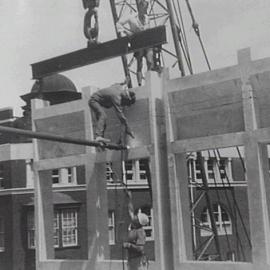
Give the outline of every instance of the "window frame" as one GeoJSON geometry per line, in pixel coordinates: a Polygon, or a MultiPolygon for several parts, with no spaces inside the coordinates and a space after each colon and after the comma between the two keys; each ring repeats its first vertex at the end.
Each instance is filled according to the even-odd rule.
{"type": "Polygon", "coordinates": [[[5,252],[5,247],[6,249],[5,244],[5,220],[3,216],[0,216],[0,252],[5,252]],[[1,244],[2,242],[2,246],[1,244]]]}
{"type": "MultiPolygon", "coordinates": [[[[213,204],[213,209],[214,209],[216,205],[218,206],[217,211],[213,211],[213,213],[217,230],[217,234],[220,235],[232,235],[233,231],[232,220],[230,215],[228,211],[221,205],[220,204],[213,204]],[[224,220],[222,219],[223,215],[224,212],[228,218],[228,220],[224,220]],[[226,230],[225,231],[224,225],[226,226],[226,230]],[[216,213],[218,218],[217,220],[216,218],[216,213]]],[[[200,227],[201,225],[200,232],[200,236],[203,237],[209,236],[213,234],[211,226],[210,216],[207,208],[206,206],[202,212],[201,211],[200,222],[200,227]],[[202,215],[206,215],[206,220],[208,221],[202,221],[202,215]]]]}
{"type": "Polygon", "coordinates": [[[59,168],[51,170],[51,175],[52,183],[53,187],[60,186],[69,186],[76,185],[77,183],[77,167],[75,166],[73,167],[69,167],[59,168]],[[54,180],[55,179],[57,180],[54,180]]]}
{"type": "MultiPolygon", "coordinates": [[[[232,169],[231,158],[224,158],[218,159],[211,157],[212,158],[205,157],[204,160],[204,166],[208,184],[216,184],[214,183],[220,184],[220,183],[224,184],[228,184],[228,181],[231,183],[233,181],[232,176],[232,169]],[[228,178],[228,180],[226,178],[225,173],[225,171],[228,178]],[[220,162],[225,164],[220,165],[220,162]],[[221,177],[223,173],[224,177],[221,177]],[[209,176],[213,174],[213,177],[209,176]],[[212,165],[209,163],[213,163],[212,165]],[[226,168],[221,168],[224,167],[226,168]]],[[[198,183],[202,183],[201,172],[198,165],[198,161],[196,157],[191,157],[188,161],[187,165],[189,168],[188,170],[190,179],[198,183]],[[200,177],[197,176],[200,175],[200,177]]]]}
{"type": "Polygon", "coordinates": [[[5,181],[4,172],[4,168],[3,164],[0,164],[0,189],[4,189],[5,187],[5,181]]]}
{"type": "Polygon", "coordinates": [[[109,210],[108,213],[108,231],[109,245],[115,245],[116,243],[116,235],[115,218],[115,211],[113,210],[109,210]],[[109,233],[112,232],[111,234],[109,233]],[[110,237],[111,236],[113,237],[110,237]]]}
{"type": "MultiPolygon", "coordinates": [[[[53,235],[54,247],[55,249],[59,249],[75,247],[79,246],[79,231],[78,220],[79,208],[73,206],[67,207],[68,206],[54,209],[53,224],[53,235]],[[63,217],[63,213],[66,211],[74,211],[75,215],[74,214],[75,220],[75,228],[70,229],[75,231],[75,243],[69,244],[64,243],[64,239],[65,237],[64,232],[71,228],[67,227],[66,230],[63,226],[64,222],[63,217]],[[55,241],[57,238],[57,242],[55,241]]],[[[35,230],[35,222],[30,228],[29,223],[30,218],[34,220],[34,211],[30,209],[27,213],[27,245],[28,249],[35,249],[36,245],[35,230]],[[31,241],[32,241],[30,240],[34,240],[34,245],[31,241]]]]}
{"type": "Polygon", "coordinates": [[[141,159],[139,159],[129,160],[125,161],[124,172],[124,182],[127,184],[140,184],[138,185],[144,184],[148,184],[147,173],[146,169],[144,170],[141,169],[141,166],[144,165],[143,162],[148,162],[149,164],[149,159],[145,158],[141,159]],[[145,174],[145,178],[141,178],[141,174],[145,174]],[[128,179],[129,177],[131,174],[131,179],[128,179]],[[127,166],[129,166],[132,168],[127,168],[127,166]]]}

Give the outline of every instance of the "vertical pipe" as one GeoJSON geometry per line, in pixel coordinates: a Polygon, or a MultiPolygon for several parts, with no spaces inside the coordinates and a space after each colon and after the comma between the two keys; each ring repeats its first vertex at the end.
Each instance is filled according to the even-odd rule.
{"type": "Polygon", "coordinates": [[[178,61],[178,65],[182,76],[185,76],[184,66],[183,63],[181,50],[178,37],[178,33],[175,20],[175,16],[174,14],[172,5],[171,0],[166,0],[168,10],[169,14],[171,28],[173,37],[174,43],[175,48],[178,61]]]}
{"type": "MultiPolygon", "coordinates": [[[[132,86],[132,84],[130,74],[128,67],[127,59],[126,55],[122,55],[121,57],[124,70],[125,77],[128,78],[129,78],[128,85],[129,88],[133,87],[132,86]]],[[[116,24],[118,20],[118,18],[115,4],[115,0],[110,0],[110,2],[113,18],[116,32],[117,38],[120,38],[120,36],[116,29],[116,24]]]]}
{"type": "Polygon", "coordinates": [[[201,152],[197,152],[197,158],[200,166],[202,178],[203,186],[205,190],[205,196],[210,219],[211,225],[213,232],[216,249],[216,250],[221,260],[221,255],[220,248],[217,231],[215,220],[213,213],[213,209],[212,204],[210,197],[208,193],[209,192],[209,188],[206,175],[204,164],[204,161],[201,152]]]}

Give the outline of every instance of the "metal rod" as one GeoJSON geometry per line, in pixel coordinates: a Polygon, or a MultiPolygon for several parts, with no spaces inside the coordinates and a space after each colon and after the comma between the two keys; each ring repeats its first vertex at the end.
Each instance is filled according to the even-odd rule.
{"type": "Polygon", "coordinates": [[[169,14],[170,21],[171,27],[174,43],[175,48],[178,61],[179,70],[180,70],[182,76],[185,76],[185,72],[183,62],[181,50],[179,43],[178,32],[176,25],[174,13],[172,5],[171,0],[166,0],[168,10],[169,14]]]}
{"type": "Polygon", "coordinates": [[[205,192],[205,197],[208,210],[212,229],[217,253],[221,260],[221,254],[220,247],[217,230],[215,218],[213,212],[213,207],[210,196],[209,197],[208,191],[209,193],[209,188],[207,180],[206,171],[205,172],[204,161],[201,152],[198,151],[197,154],[197,159],[199,163],[200,167],[202,180],[204,186],[205,192]]]}
{"type": "Polygon", "coordinates": [[[78,145],[82,145],[96,147],[101,147],[114,150],[124,150],[128,149],[128,147],[123,145],[120,145],[112,143],[108,143],[104,144],[100,142],[92,141],[81,139],[66,137],[61,135],[51,134],[43,132],[35,132],[33,131],[14,128],[4,126],[0,126],[0,132],[5,133],[21,135],[22,136],[31,138],[35,138],[43,140],[55,141],[57,142],[74,144],[78,145]]]}
{"type": "MultiPolygon", "coordinates": [[[[128,87],[131,88],[132,88],[132,83],[129,69],[128,64],[127,57],[126,55],[122,55],[121,58],[123,66],[125,76],[126,80],[128,77],[128,87]]],[[[118,33],[116,28],[116,24],[119,18],[118,17],[115,2],[115,0],[110,0],[110,3],[113,17],[115,29],[116,31],[117,38],[120,38],[120,34],[118,33]]]]}

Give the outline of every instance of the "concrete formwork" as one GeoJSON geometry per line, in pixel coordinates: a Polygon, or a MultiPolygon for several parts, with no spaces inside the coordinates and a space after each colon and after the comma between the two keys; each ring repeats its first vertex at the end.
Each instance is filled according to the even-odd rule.
{"type": "Polygon", "coordinates": [[[174,260],[174,269],[269,269],[269,239],[269,181],[267,149],[266,145],[270,140],[268,111],[270,98],[268,81],[270,77],[270,59],[251,61],[249,48],[238,52],[238,65],[182,78],[172,80],[164,79],[164,97],[166,112],[170,192],[171,204],[172,229],[174,236],[173,240],[174,260]],[[250,230],[252,246],[252,263],[212,262],[196,262],[192,261],[190,222],[188,218],[190,214],[189,209],[189,199],[187,195],[188,188],[185,156],[187,152],[195,152],[203,150],[223,148],[242,145],[245,149],[246,175],[248,186],[249,207],[250,221],[250,230]]]}
{"type": "MultiPolygon", "coordinates": [[[[150,263],[150,269],[170,270],[177,269],[268,269],[269,265],[269,208],[270,202],[267,151],[266,145],[270,140],[270,122],[268,115],[270,100],[268,83],[270,79],[270,58],[251,62],[249,49],[238,52],[238,65],[182,78],[170,79],[166,71],[160,76],[154,72],[147,72],[145,86],[136,88],[137,102],[126,113],[136,138],[128,143],[131,147],[127,154],[126,159],[150,158],[153,194],[155,252],[155,261],[150,263]],[[193,261],[186,161],[185,153],[216,148],[221,148],[244,145],[247,173],[253,263],[211,262],[197,262],[193,261]]],[[[121,161],[121,153],[114,151],[96,152],[93,148],[50,142],[43,142],[35,140],[35,172],[36,176],[35,191],[37,254],[37,269],[63,270],[92,269],[100,270],[109,269],[121,269],[122,262],[109,260],[107,226],[107,205],[105,175],[105,163],[121,161]],[[78,261],[54,260],[54,253],[52,241],[52,195],[51,180],[46,170],[83,164],[86,168],[88,232],[88,260],[78,261]]],[[[90,92],[86,88],[82,100],[58,105],[37,107],[41,101],[35,100],[32,106],[33,126],[35,130],[63,134],[78,138],[93,140],[92,123],[87,102],[90,92]]],[[[110,112],[107,130],[107,135],[115,142],[119,140],[120,123],[110,112]]]]}
{"type": "MultiPolygon", "coordinates": [[[[34,164],[36,177],[35,190],[37,241],[37,269],[73,269],[118,269],[122,267],[122,262],[109,260],[108,247],[107,216],[107,202],[105,168],[106,162],[121,162],[121,155],[120,151],[110,151],[98,152],[93,148],[46,141],[34,140],[35,154],[34,164]],[[52,203],[52,185],[50,176],[46,170],[77,165],[84,165],[86,169],[87,202],[88,228],[88,260],[78,261],[54,260],[52,221],[53,210],[52,203]]],[[[136,139],[128,142],[131,147],[126,156],[127,159],[149,158],[153,187],[153,200],[155,231],[155,253],[156,261],[151,263],[151,269],[172,269],[170,220],[168,183],[167,174],[166,147],[164,113],[162,101],[162,81],[156,73],[148,73],[145,86],[135,89],[137,98],[136,104],[131,107],[126,113],[130,123],[131,128],[135,131],[136,139]]],[[[83,99],[72,102],[58,105],[48,106],[39,100],[34,100],[32,106],[32,117],[34,130],[66,135],[73,138],[93,140],[93,127],[88,104],[91,89],[85,88],[83,99]]],[[[108,112],[109,119],[106,134],[112,141],[117,142],[119,138],[121,129],[120,122],[113,113],[108,112]]]]}

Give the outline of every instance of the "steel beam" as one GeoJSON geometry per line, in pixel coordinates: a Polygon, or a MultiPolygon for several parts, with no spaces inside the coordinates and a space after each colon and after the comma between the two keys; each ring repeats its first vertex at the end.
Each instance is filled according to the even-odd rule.
{"type": "Polygon", "coordinates": [[[106,143],[105,145],[99,142],[73,138],[67,137],[60,135],[53,134],[42,132],[35,132],[33,131],[14,128],[4,126],[0,126],[0,132],[3,133],[13,134],[20,135],[25,137],[41,139],[42,140],[46,140],[72,144],[89,146],[96,147],[101,147],[113,150],[126,150],[129,148],[126,146],[120,145],[112,143],[106,143]]]}
{"type": "Polygon", "coordinates": [[[39,79],[46,76],[80,67],[98,62],[130,53],[137,51],[144,48],[147,48],[166,43],[166,33],[165,26],[160,26],[158,27],[152,28],[135,34],[129,37],[124,37],[102,43],[66,54],[32,64],[32,73],[33,79],[39,79]]]}

